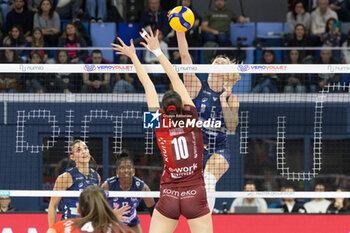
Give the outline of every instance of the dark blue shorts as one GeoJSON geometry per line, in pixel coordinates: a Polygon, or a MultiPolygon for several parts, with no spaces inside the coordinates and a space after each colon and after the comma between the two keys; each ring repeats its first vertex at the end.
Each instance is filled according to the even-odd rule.
{"type": "Polygon", "coordinates": [[[205,167],[205,165],[209,159],[213,154],[219,154],[223,156],[225,158],[229,165],[230,165],[230,158],[231,154],[229,149],[227,147],[223,147],[215,148],[214,153],[210,154],[209,153],[207,148],[205,147],[204,146],[203,155],[203,167],[205,167]]]}

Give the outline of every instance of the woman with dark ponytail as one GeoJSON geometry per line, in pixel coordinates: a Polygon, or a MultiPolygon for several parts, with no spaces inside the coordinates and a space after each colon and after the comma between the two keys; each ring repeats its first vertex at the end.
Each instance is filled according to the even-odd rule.
{"type": "Polygon", "coordinates": [[[107,201],[106,195],[102,189],[96,186],[90,186],[85,188],[80,195],[78,208],[77,209],[81,216],[80,218],[66,220],[56,223],[50,227],[47,233],[83,233],[87,232],[92,233],[131,233],[133,232],[120,222],[118,218],[110,207],[107,201]]]}
{"type": "MultiPolygon", "coordinates": [[[[96,163],[91,155],[87,146],[84,141],[78,140],[74,140],[71,144],[69,148],[69,158],[74,162],[75,166],[69,168],[62,174],[58,176],[55,182],[54,190],[59,191],[57,190],[63,191],[68,190],[79,191],[84,189],[89,186],[99,186],[101,181],[99,174],[95,170],[90,167],[90,162],[96,163]]],[[[56,210],[61,200],[64,208],[62,219],[75,218],[80,216],[77,210],[78,201],[78,197],[51,197],[48,210],[48,220],[49,226],[53,225],[56,221],[57,214],[56,210]]]]}
{"type": "Polygon", "coordinates": [[[155,130],[157,140],[164,162],[164,171],[161,178],[160,196],[153,213],[149,233],[170,233],[174,231],[177,225],[180,215],[186,217],[192,233],[212,233],[213,229],[211,216],[207,201],[203,173],[203,136],[200,128],[195,124],[189,127],[189,123],[198,123],[198,113],[194,104],[189,94],[179,76],[165,55],[161,51],[158,38],[158,31],[154,34],[150,29],[150,36],[144,29],[141,35],[147,43],[140,43],[151,51],[158,59],[169,78],[174,89],[165,93],[162,100],[162,107],[160,107],[159,100],[153,83],[137,57],[134,45],[131,39],[129,47],[118,37],[120,44],[112,44],[117,53],[128,56],[134,64],[138,77],[144,88],[148,107],[152,117],[149,126],[157,126],[155,130]],[[155,119],[159,119],[156,123],[155,119]]]}

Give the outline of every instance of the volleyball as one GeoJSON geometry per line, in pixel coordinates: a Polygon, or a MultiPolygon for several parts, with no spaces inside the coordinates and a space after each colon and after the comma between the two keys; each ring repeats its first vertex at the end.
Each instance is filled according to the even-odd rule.
{"type": "Polygon", "coordinates": [[[178,6],[174,8],[170,12],[168,20],[170,25],[175,31],[184,32],[188,30],[193,26],[195,19],[193,12],[188,8],[184,6],[178,6]]]}

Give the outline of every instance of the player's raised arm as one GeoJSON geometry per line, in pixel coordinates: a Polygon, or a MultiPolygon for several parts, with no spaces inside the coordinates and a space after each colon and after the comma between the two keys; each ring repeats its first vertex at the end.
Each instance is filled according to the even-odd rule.
{"type": "Polygon", "coordinates": [[[146,97],[149,110],[152,111],[158,110],[160,107],[158,98],[154,85],[139,60],[136,54],[135,48],[133,42],[133,40],[130,40],[130,46],[125,45],[125,44],[118,36],[117,40],[118,39],[120,43],[120,45],[112,43],[113,49],[117,51],[116,53],[121,55],[125,55],[129,57],[133,63],[133,64],[135,68],[139,79],[143,86],[145,90],[146,97]]]}
{"type": "Polygon", "coordinates": [[[152,30],[150,30],[150,34],[149,34],[143,29],[141,36],[145,39],[146,43],[141,42],[141,44],[154,53],[157,57],[160,63],[167,74],[171,82],[174,89],[181,97],[183,104],[191,105],[195,106],[194,105],[191,98],[179,76],[170,62],[160,49],[160,47],[158,37],[159,30],[156,31],[156,35],[153,34],[152,30]]]}
{"type": "MultiPolygon", "coordinates": [[[[186,38],[185,32],[181,32],[177,31],[176,34],[179,50],[180,55],[182,64],[193,64],[191,56],[188,49],[188,44],[186,38]]],[[[201,85],[201,83],[199,79],[195,74],[191,73],[184,73],[183,76],[184,84],[193,100],[196,97],[198,93],[198,89],[200,89],[201,85]]]]}

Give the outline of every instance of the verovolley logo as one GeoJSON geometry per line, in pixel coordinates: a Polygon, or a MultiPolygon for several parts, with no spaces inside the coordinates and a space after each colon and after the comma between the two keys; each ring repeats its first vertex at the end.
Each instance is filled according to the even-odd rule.
{"type": "Polygon", "coordinates": [[[131,71],[133,70],[133,66],[131,65],[98,65],[97,68],[98,71],[111,71],[111,70],[115,71],[119,71],[123,72],[127,71],[131,71]]]}
{"type": "Polygon", "coordinates": [[[252,65],[251,67],[252,71],[285,71],[287,70],[287,66],[285,65],[252,65]]]}
{"type": "Polygon", "coordinates": [[[91,72],[96,70],[96,66],[94,65],[85,65],[83,69],[86,71],[91,72]]]}
{"type": "Polygon", "coordinates": [[[159,129],[161,125],[160,124],[161,121],[160,120],[161,113],[158,111],[154,112],[144,112],[144,129],[159,129]]]}
{"type": "Polygon", "coordinates": [[[248,65],[238,65],[237,70],[243,72],[249,71],[250,70],[250,66],[248,65]]]}

